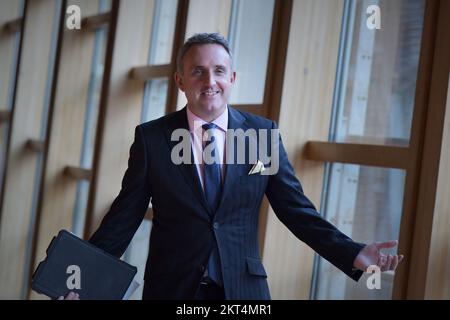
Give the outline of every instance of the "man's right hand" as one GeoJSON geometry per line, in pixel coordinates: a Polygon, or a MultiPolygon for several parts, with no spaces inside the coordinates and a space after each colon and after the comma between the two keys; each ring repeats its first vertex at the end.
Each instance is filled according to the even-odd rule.
{"type": "Polygon", "coordinates": [[[56,300],[80,300],[79,298],[79,294],[74,292],[69,292],[66,297],[62,296],[61,296],[56,300]]]}

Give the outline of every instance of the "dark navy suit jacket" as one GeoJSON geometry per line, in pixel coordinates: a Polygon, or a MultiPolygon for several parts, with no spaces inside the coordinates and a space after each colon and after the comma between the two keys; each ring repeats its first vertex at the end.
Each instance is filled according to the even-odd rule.
{"type": "MultiPolygon", "coordinates": [[[[195,164],[175,165],[171,160],[171,149],[177,142],[171,141],[171,133],[178,128],[188,129],[187,117],[186,108],[136,127],[134,142],[131,147],[127,170],[123,179],[121,190],[90,242],[110,253],[119,256],[123,254],[144,217],[151,199],[154,214],[149,253],[145,271],[143,299],[193,299],[206,266],[213,244],[216,239],[220,255],[226,299],[270,299],[266,273],[260,258],[257,233],[260,206],[265,193],[278,218],[293,234],[353,279],[357,281],[363,272],[353,270],[353,261],[364,245],[354,242],[321,217],[305,195],[289,161],[280,138],[279,149],[279,172],[274,175],[249,174],[252,163],[226,165],[224,183],[221,202],[216,212],[212,213],[207,205],[200,183],[195,164]]],[[[272,121],[249,113],[241,112],[229,106],[229,129],[273,129],[277,126],[272,121]]]]}

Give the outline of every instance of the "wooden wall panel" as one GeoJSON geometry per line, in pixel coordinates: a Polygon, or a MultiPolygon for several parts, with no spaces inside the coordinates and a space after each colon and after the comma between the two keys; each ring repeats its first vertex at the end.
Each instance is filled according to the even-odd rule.
{"type": "MultiPolygon", "coordinates": [[[[301,153],[308,140],[327,140],[333,93],[343,5],[343,1],[308,0],[306,1],[294,1],[289,39],[281,107],[279,118],[279,125],[286,150],[306,193],[317,207],[320,203],[323,175],[323,163],[300,160],[301,153]]],[[[269,275],[269,285],[273,299],[308,299],[310,290],[313,262],[313,251],[293,236],[279,221],[270,209],[267,221],[267,226],[263,260],[269,275]]]]}
{"type": "Polygon", "coordinates": [[[430,299],[450,299],[450,277],[449,273],[450,267],[450,198],[448,195],[450,188],[450,78],[447,93],[447,102],[445,110],[445,115],[443,139],[439,164],[439,174],[433,221],[432,234],[429,257],[428,272],[426,282],[425,298],[430,299]]]}
{"type": "MultiPolygon", "coordinates": [[[[8,32],[8,25],[15,24],[14,21],[24,21],[19,15],[22,15],[19,1],[15,0],[0,1],[0,55],[1,59],[0,64],[0,208],[2,201],[2,192],[4,184],[4,179],[6,163],[6,158],[8,139],[10,128],[11,109],[13,108],[13,101],[12,97],[14,88],[15,75],[19,53],[20,35],[16,32],[8,32]]],[[[22,23],[19,24],[21,28],[22,23]]]]}
{"type": "Polygon", "coordinates": [[[94,161],[95,170],[92,185],[94,192],[91,196],[87,230],[88,236],[95,231],[120,190],[122,178],[127,166],[127,162],[129,155],[129,149],[134,138],[134,129],[140,122],[144,85],[142,81],[129,79],[129,71],[134,67],[147,64],[154,4],[153,0],[133,0],[132,2],[126,1],[120,1],[119,14],[117,24],[115,43],[109,88],[110,95],[106,99],[106,106],[101,116],[101,133],[97,141],[97,151],[98,156],[94,161]]]}
{"type": "MultiPolygon", "coordinates": [[[[408,171],[408,175],[417,179],[416,186],[418,193],[407,199],[413,207],[411,218],[415,219],[409,233],[412,244],[408,262],[408,274],[405,280],[406,288],[405,299],[423,299],[427,297],[427,283],[428,275],[433,276],[434,268],[440,268],[442,262],[430,258],[436,258],[436,251],[448,245],[437,242],[441,233],[440,229],[433,230],[434,221],[445,223],[446,213],[436,211],[436,198],[439,193],[437,188],[439,175],[446,175],[439,171],[442,145],[445,141],[444,134],[444,121],[446,110],[448,84],[450,68],[450,21],[448,17],[450,13],[450,1],[433,1],[429,0],[428,5],[437,11],[431,10],[429,14],[436,12],[437,16],[431,16],[437,28],[432,34],[425,34],[424,41],[434,43],[434,52],[424,57],[424,61],[432,58],[430,82],[422,90],[429,89],[425,104],[416,105],[416,109],[414,114],[411,146],[416,153],[419,164],[408,171]],[[435,262],[439,266],[433,266],[435,262]],[[416,127],[414,121],[417,120],[416,127]]],[[[442,284],[447,280],[440,278],[442,284]]]]}
{"type": "Polygon", "coordinates": [[[189,5],[188,17],[186,29],[186,39],[197,33],[208,32],[216,32],[221,33],[224,37],[228,37],[229,22],[231,14],[231,8],[232,0],[190,0],[189,5]]]}
{"type": "MultiPolygon", "coordinates": [[[[72,218],[76,194],[77,180],[69,176],[64,175],[64,167],[69,166],[79,166],[85,118],[89,82],[91,75],[91,70],[95,33],[83,30],[70,30],[64,27],[55,98],[52,115],[49,122],[51,126],[43,180],[42,200],[40,204],[37,234],[35,241],[35,254],[34,267],[45,258],[45,251],[53,237],[62,229],[72,230],[72,218]]],[[[90,0],[81,0],[77,1],[68,1],[68,5],[75,4],[80,6],[82,15],[87,16],[98,13],[99,2],[90,0]]],[[[37,294],[33,293],[30,297],[37,298],[37,294]]]]}
{"type": "Polygon", "coordinates": [[[423,148],[419,154],[421,158],[419,187],[416,203],[415,222],[412,237],[412,245],[406,298],[413,299],[421,299],[434,297],[443,298],[448,295],[449,228],[445,229],[448,224],[448,209],[445,198],[448,198],[448,179],[448,169],[448,163],[439,162],[447,158],[448,150],[444,149],[446,145],[448,128],[444,126],[448,116],[448,107],[447,100],[450,66],[450,21],[448,17],[450,13],[450,1],[439,1],[437,21],[437,26],[429,95],[426,107],[426,119],[423,141],[423,148]]]}
{"type": "Polygon", "coordinates": [[[15,33],[9,33],[4,30],[5,24],[19,17],[19,6],[20,2],[16,0],[9,0],[0,2],[0,56],[2,60],[0,64],[0,110],[6,110],[10,108],[7,104],[8,90],[10,87],[9,83],[11,77],[11,73],[15,67],[13,64],[13,58],[16,39],[15,37],[15,33]]]}
{"type": "Polygon", "coordinates": [[[52,79],[53,75],[48,73],[52,31],[57,14],[55,0],[28,1],[25,27],[23,37],[23,46],[18,74],[17,93],[11,134],[2,210],[2,219],[0,229],[0,278],[1,287],[0,298],[7,299],[18,299],[24,297],[23,286],[28,281],[26,260],[29,254],[28,243],[31,239],[33,227],[32,211],[33,195],[37,165],[37,154],[25,149],[26,141],[31,138],[40,139],[41,124],[47,81],[52,79]]]}

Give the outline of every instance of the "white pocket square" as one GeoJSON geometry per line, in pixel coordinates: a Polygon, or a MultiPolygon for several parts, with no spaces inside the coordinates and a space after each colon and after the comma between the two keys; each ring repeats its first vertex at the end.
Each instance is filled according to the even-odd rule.
{"type": "Polygon", "coordinates": [[[264,172],[262,171],[266,170],[263,163],[259,160],[253,165],[253,166],[251,170],[249,171],[248,175],[259,173],[264,172]]]}

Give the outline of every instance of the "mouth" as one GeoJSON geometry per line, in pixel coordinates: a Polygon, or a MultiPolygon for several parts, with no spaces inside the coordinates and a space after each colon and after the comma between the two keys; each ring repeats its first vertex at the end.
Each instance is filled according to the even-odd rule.
{"type": "Polygon", "coordinates": [[[202,96],[211,97],[219,94],[220,92],[220,90],[204,90],[206,91],[202,91],[201,94],[202,96]]]}

